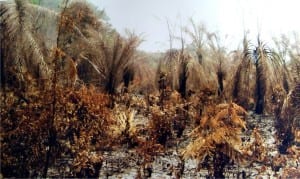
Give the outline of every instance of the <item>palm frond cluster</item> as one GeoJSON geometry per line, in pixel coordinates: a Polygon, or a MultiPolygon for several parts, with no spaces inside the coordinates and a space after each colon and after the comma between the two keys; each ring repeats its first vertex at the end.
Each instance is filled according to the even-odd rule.
{"type": "Polygon", "coordinates": [[[208,80],[204,80],[204,71],[201,65],[194,59],[193,59],[191,55],[184,51],[172,49],[170,49],[160,61],[157,74],[158,74],[158,78],[165,78],[165,83],[164,85],[169,87],[173,90],[178,91],[182,97],[186,98],[189,92],[194,91],[194,92],[201,88],[201,86],[208,80]],[[203,83],[202,81],[203,78],[203,83]]]}

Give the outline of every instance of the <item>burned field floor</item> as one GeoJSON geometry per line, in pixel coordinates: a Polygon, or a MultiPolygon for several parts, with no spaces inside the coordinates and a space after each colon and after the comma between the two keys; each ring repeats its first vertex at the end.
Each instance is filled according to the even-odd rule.
{"type": "MultiPolygon", "coordinates": [[[[202,163],[194,159],[183,160],[181,152],[188,144],[191,140],[189,135],[193,129],[188,125],[180,138],[170,139],[165,145],[164,149],[151,156],[151,160],[145,163],[144,158],[140,153],[137,153],[138,148],[128,148],[128,144],[116,147],[106,151],[94,151],[95,154],[99,153],[104,157],[103,162],[99,172],[99,178],[213,178],[213,161],[210,159],[202,163]]],[[[242,141],[249,141],[254,127],[260,132],[266,152],[264,161],[256,162],[247,161],[243,164],[239,164],[232,161],[228,163],[224,169],[224,174],[225,178],[255,178],[259,177],[268,178],[272,177],[295,178],[299,177],[300,161],[299,155],[300,149],[300,145],[298,142],[289,153],[284,154],[280,154],[276,138],[276,130],[274,126],[274,116],[256,115],[251,112],[246,118],[248,131],[242,135],[242,141]]],[[[49,177],[71,177],[70,169],[74,159],[67,157],[58,159],[49,170],[49,177]]],[[[140,124],[139,128],[147,128],[148,120],[145,116],[139,115],[135,115],[135,122],[140,124]]]]}

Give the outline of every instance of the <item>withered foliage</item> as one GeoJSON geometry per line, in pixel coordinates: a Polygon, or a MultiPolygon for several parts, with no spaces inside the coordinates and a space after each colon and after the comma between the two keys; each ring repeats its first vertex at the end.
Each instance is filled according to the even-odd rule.
{"type": "Polygon", "coordinates": [[[150,105],[150,113],[148,116],[148,122],[144,132],[146,134],[145,136],[141,135],[141,131],[136,131],[137,136],[133,138],[136,143],[137,147],[136,147],[139,154],[142,158],[145,164],[153,161],[155,156],[160,155],[171,146],[175,144],[171,143],[175,141],[182,137],[183,132],[188,124],[188,118],[189,114],[186,108],[188,104],[183,102],[180,94],[175,91],[166,99],[162,105],[165,107],[161,108],[156,104],[161,104],[157,101],[150,105]]]}
{"type": "Polygon", "coordinates": [[[149,127],[151,140],[152,140],[156,143],[163,145],[165,145],[168,140],[172,135],[172,116],[174,115],[174,112],[170,110],[165,109],[165,111],[162,111],[157,108],[155,109],[153,109],[151,116],[149,127]]]}
{"type": "MultiPolygon", "coordinates": [[[[238,153],[238,148],[234,147],[241,144],[241,140],[239,136],[241,133],[242,129],[246,129],[245,122],[238,115],[245,115],[246,111],[241,107],[233,103],[229,104],[219,105],[215,107],[211,107],[207,112],[205,116],[201,119],[200,124],[192,133],[190,137],[194,137],[196,140],[188,145],[186,149],[183,152],[184,157],[187,158],[191,157],[196,158],[200,161],[204,160],[205,157],[212,154],[217,145],[221,145],[228,146],[228,151],[224,151],[224,153],[233,155],[234,153],[238,153]]],[[[234,160],[236,156],[232,156],[234,160]]]]}
{"type": "Polygon", "coordinates": [[[79,79],[83,81],[84,83],[97,85],[99,80],[99,73],[95,70],[93,62],[96,58],[100,58],[102,56],[99,52],[99,42],[102,39],[101,32],[103,32],[105,28],[104,24],[99,19],[96,15],[91,6],[85,2],[81,1],[74,1],[69,6],[65,6],[60,15],[58,26],[57,46],[70,58],[73,60],[76,65],[75,67],[78,74],[79,79]]]}
{"type": "MultiPolygon", "coordinates": [[[[6,99],[2,94],[1,111],[1,170],[4,176],[30,177],[37,176],[41,176],[44,169],[45,158],[49,143],[53,143],[53,147],[51,153],[51,164],[58,156],[67,155],[75,157],[74,166],[75,168],[74,173],[80,173],[84,170],[89,169],[93,171],[98,169],[90,168],[99,166],[101,163],[101,153],[96,156],[87,156],[93,149],[98,148],[109,147],[113,137],[110,128],[114,122],[110,115],[108,108],[108,96],[99,93],[93,88],[89,89],[83,88],[77,91],[59,88],[56,88],[56,102],[55,109],[53,109],[53,97],[51,92],[47,91],[33,91],[29,93],[26,99],[21,96],[16,92],[12,91],[7,94],[6,99]],[[52,127],[50,121],[53,120],[52,138],[48,137],[48,129],[52,127]],[[93,166],[87,165],[87,161],[97,166],[93,166]],[[53,110],[55,110],[55,114],[53,117],[53,110]]],[[[86,177],[90,174],[86,172],[86,177]]]]}
{"type": "Polygon", "coordinates": [[[245,117],[247,113],[243,108],[233,103],[228,104],[220,104],[216,106],[212,106],[207,110],[206,115],[203,116],[198,127],[192,131],[191,136],[194,140],[182,151],[182,154],[185,159],[191,158],[196,159],[201,163],[208,158],[213,158],[213,162],[214,174],[215,177],[223,177],[224,167],[231,161],[238,163],[245,161],[245,159],[262,160],[263,156],[261,156],[266,154],[260,151],[265,148],[262,147],[263,143],[257,131],[254,132],[254,142],[244,147],[241,137],[242,131],[246,130],[246,123],[242,117],[245,117]],[[244,153],[247,151],[249,154],[244,153]],[[250,151],[252,152],[250,155],[250,151]]]}

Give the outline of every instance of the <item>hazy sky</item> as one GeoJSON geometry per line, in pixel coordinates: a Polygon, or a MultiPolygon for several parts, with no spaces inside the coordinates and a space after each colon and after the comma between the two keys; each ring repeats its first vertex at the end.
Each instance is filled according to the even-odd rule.
{"type": "Polygon", "coordinates": [[[203,23],[211,31],[218,31],[224,39],[224,44],[236,48],[243,37],[244,30],[250,30],[249,37],[254,40],[259,31],[264,41],[270,41],[272,36],[278,36],[283,33],[287,34],[293,31],[300,31],[300,25],[299,21],[300,13],[298,9],[300,6],[300,0],[208,0],[88,0],[100,8],[105,10],[110,19],[110,23],[123,35],[125,28],[142,35],[145,40],[141,45],[140,49],[151,51],[163,51],[169,48],[169,40],[167,24],[167,18],[173,29],[177,29],[176,35],[181,35],[178,31],[181,26],[189,25],[188,19],[193,18],[195,22],[203,23]]]}

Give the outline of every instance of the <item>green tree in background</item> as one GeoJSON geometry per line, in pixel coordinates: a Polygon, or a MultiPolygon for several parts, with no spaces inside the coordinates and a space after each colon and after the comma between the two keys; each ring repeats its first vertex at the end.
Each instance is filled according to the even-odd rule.
{"type": "Polygon", "coordinates": [[[33,4],[40,5],[40,0],[31,0],[29,1],[33,4]]]}

